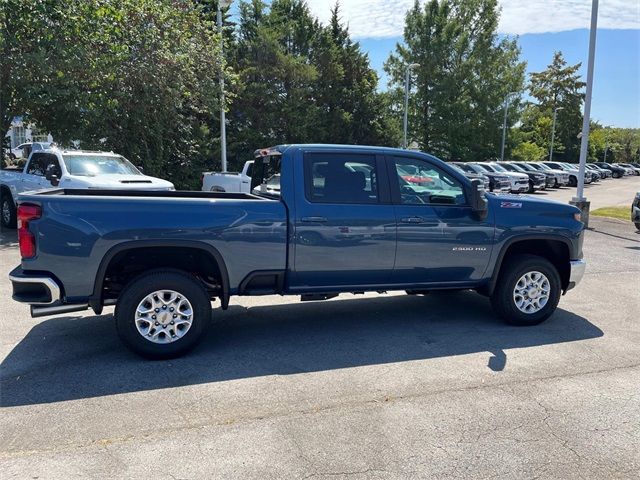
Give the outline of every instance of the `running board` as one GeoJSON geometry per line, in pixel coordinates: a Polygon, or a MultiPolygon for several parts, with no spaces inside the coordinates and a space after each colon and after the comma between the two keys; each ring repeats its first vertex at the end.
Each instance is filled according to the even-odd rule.
{"type": "Polygon", "coordinates": [[[56,315],[87,310],[90,306],[87,304],[78,304],[74,305],[45,306],[31,306],[31,317],[36,318],[46,316],[56,315]]]}

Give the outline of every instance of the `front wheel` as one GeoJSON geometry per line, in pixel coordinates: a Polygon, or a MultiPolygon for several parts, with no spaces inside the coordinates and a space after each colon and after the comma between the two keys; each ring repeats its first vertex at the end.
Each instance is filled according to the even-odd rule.
{"type": "Polygon", "coordinates": [[[640,231],[640,222],[635,222],[634,224],[637,230],[640,231]]]}
{"type": "Polygon", "coordinates": [[[577,185],[577,178],[572,176],[571,176],[569,180],[569,186],[572,187],[576,187],[577,185]]]}
{"type": "Polygon", "coordinates": [[[192,276],[180,271],[163,271],[157,270],[139,277],[126,286],[117,302],[115,312],[116,329],[122,341],[137,354],[152,359],[165,359],[177,357],[189,351],[202,339],[211,320],[211,306],[209,297],[202,284],[192,276]]]}
{"type": "Polygon", "coordinates": [[[561,294],[561,282],[557,269],[545,258],[533,255],[518,255],[511,258],[501,270],[497,285],[491,297],[491,302],[495,312],[508,323],[519,326],[537,325],[545,320],[556,310],[561,294]]]}

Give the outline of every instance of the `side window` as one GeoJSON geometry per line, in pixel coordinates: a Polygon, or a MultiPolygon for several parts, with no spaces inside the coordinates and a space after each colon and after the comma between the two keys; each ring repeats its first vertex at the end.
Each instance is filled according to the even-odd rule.
{"type": "Polygon", "coordinates": [[[54,174],[60,178],[62,173],[58,159],[56,155],[52,154],[43,154],[43,162],[45,166],[44,171],[45,169],[45,175],[47,169],[49,165],[54,165],[54,174]]]}
{"type": "Polygon", "coordinates": [[[400,204],[412,205],[428,204],[433,205],[461,205],[465,204],[464,188],[459,181],[447,173],[425,161],[413,158],[394,157],[393,161],[397,175],[397,179],[400,192],[400,204]]]}
{"type": "Polygon", "coordinates": [[[378,182],[378,175],[375,156],[369,155],[325,154],[307,154],[304,159],[305,177],[305,187],[306,197],[310,202],[319,203],[364,204],[378,203],[379,199],[378,182]]]}
{"type": "Polygon", "coordinates": [[[27,173],[32,175],[43,176],[45,175],[46,167],[44,159],[45,155],[43,154],[33,154],[30,161],[28,166],[27,173]]]}

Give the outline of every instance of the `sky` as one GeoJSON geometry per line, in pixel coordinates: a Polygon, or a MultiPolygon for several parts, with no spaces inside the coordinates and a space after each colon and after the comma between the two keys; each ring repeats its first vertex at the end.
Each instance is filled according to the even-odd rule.
{"type": "MultiPolygon", "coordinates": [[[[640,0],[599,0],[599,10],[591,117],[604,125],[640,128],[640,0]]],[[[583,63],[581,73],[586,77],[591,7],[591,0],[499,0],[501,15],[498,31],[502,35],[517,36],[522,52],[522,59],[527,61],[527,73],[543,70],[551,61],[555,51],[561,51],[569,64],[583,63]]],[[[401,42],[406,11],[412,6],[415,0],[340,0],[340,11],[343,22],[348,24],[351,35],[369,55],[372,67],[376,69],[381,76],[380,89],[386,89],[386,79],[382,66],[397,43],[401,42]]],[[[331,7],[336,0],[306,0],[311,12],[324,23],[329,19],[331,7]]]]}

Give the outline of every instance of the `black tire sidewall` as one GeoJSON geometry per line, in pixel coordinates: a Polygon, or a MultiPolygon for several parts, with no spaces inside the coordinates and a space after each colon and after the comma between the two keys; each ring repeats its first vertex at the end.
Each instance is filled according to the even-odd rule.
{"type": "Polygon", "coordinates": [[[0,221],[3,227],[8,228],[16,228],[17,222],[17,213],[15,203],[13,202],[13,198],[9,195],[3,194],[0,203],[0,221]],[[1,215],[5,203],[8,203],[9,207],[9,211],[11,212],[11,216],[8,223],[5,222],[4,216],[1,215]]]}
{"type": "Polygon", "coordinates": [[[496,312],[508,323],[519,326],[537,325],[545,320],[556,310],[561,294],[561,280],[557,270],[547,259],[533,255],[518,255],[509,260],[509,262],[501,271],[497,286],[491,299],[496,312]],[[526,314],[518,309],[513,298],[513,291],[518,280],[526,273],[536,271],[543,273],[550,282],[550,298],[546,305],[538,312],[531,314],[526,314]]]}
{"type": "Polygon", "coordinates": [[[210,323],[212,313],[210,300],[207,293],[199,282],[192,276],[180,271],[155,271],[143,275],[132,281],[125,287],[118,300],[114,315],[118,334],[123,342],[137,354],[150,359],[167,359],[179,356],[194,348],[204,335],[210,323]],[[189,300],[194,312],[191,328],[183,337],[171,343],[165,344],[156,344],[145,339],[138,331],[134,321],[138,304],[149,294],[158,290],[173,290],[179,293],[189,300]]]}

